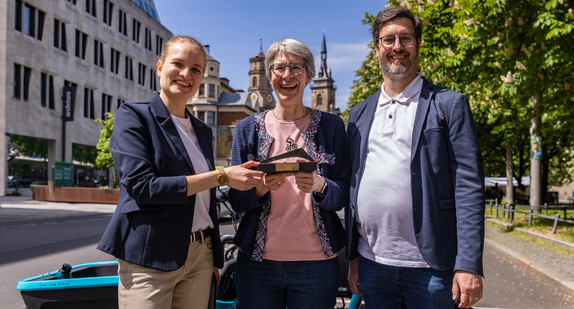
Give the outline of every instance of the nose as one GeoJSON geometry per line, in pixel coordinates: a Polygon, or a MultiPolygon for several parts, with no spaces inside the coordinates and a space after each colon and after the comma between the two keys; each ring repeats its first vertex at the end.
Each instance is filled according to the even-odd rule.
{"type": "Polygon", "coordinates": [[[395,38],[392,48],[395,49],[401,49],[403,46],[400,41],[400,37],[399,36],[395,36],[395,38]]]}
{"type": "Polygon", "coordinates": [[[189,74],[190,70],[191,69],[186,67],[184,68],[180,71],[180,75],[184,77],[187,77],[189,74]]]}
{"type": "Polygon", "coordinates": [[[282,76],[282,78],[287,78],[294,77],[294,76],[291,71],[291,68],[289,67],[285,67],[285,71],[282,76]]]}

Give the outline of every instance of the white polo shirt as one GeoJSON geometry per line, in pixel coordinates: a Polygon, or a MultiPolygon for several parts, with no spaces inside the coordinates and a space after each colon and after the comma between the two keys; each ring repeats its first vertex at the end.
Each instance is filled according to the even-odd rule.
{"type": "Polygon", "coordinates": [[[381,88],[381,93],[368,139],[367,153],[364,172],[360,182],[356,212],[356,219],[360,236],[358,247],[359,253],[366,258],[387,265],[401,267],[429,267],[422,256],[416,242],[413,225],[410,169],[412,137],[414,122],[423,81],[420,74],[395,98],[390,98],[384,90],[384,82],[381,88]]]}

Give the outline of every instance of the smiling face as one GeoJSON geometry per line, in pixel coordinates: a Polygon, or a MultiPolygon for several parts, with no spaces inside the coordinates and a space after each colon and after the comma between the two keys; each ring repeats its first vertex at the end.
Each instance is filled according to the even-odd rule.
{"type": "MultiPolygon", "coordinates": [[[[400,44],[399,40],[395,39],[395,43],[391,48],[385,49],[381,45],[377,45],[376,54],[379,60],[384,79],[387,81],[410,81],[415,78],[417,74],[418,54],[420,46],[420,40],[416,40],[412,46],[405,47],[400,44]]],[[[415,32],[414,26],[411,20],[405,17],[398,17],[387,22],[380,28],[379,37],[389,35],[396,36],[415,32]]]]}
{"type": "Polygon", "coordinates": [[[199,88],[202,79],[205,66],[205,57],[200,48],[188,42],[177,42],[170,45],[163,59],[157,62],[157,71],[160,78],[160,96],[165,103],[184,103],[196,93],[199,88]]]}
{"type": "MultiPolygon", "coordinates": [[[[287,69],[282,76],[277,76],[272,72],[270,73],[271,81],[270,79],[271,85],[275,92],[279,103],[285,106],[293,106],[297,104],[302,104],[303,93],[306,86],[311,81],[311,77],[308,76],[307,69],[304,70],[303,75],[295,76],[291,73],[291,69],[287,69]]],[[[288,66],[292,65],[294,63],[305,63],[303,58],[299,56],[290,54],[285,54],[282,52],[278,52],[275,56],[272,63],[279,63],[288,66]]]]}

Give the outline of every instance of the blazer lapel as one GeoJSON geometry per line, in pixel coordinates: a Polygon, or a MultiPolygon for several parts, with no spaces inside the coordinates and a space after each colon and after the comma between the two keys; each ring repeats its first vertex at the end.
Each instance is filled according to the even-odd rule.
{"type": "Polygon", "coordinates": [[[433,85],[425,79],[423,77],[423,85],[420,96],[417,109],[414,123],[412,139],[411,156],[411,161],[412,161],[417,152],[418,146],[426,118],[429,110],[430,104],[433,94],[432,89],[433,85]]]}
{"type": "MultiPolygon", "coordinates": [[[[379,90],[369,97],[362,112],[362,115],[358,116],[357,119],[361,119],[361,122],[364,123],[364,126],[359,126],[362,128],[360,133],[361,133],[360,157],[362,162],[365,162],[366,158],[368,143],[369,133],[370,133],[377,105],[381,94],[381,90],[379,90]]],[[[364,164],[361,164],[363,170],[364,168],[364,164]]],[[[361,169],[361,176],[363,171],[361,169]]]]}
{"type": "Polygon", "coordinates": [[[188,154],[182,142],[178,132],[165,105],[157,93],[150,100],[151,110],[159,124],[166,137],[170,140],[174,148],[178,151],[180,155],[184,157],[186,164],[193,174],[195,174],[194,169],[188,154]]]}

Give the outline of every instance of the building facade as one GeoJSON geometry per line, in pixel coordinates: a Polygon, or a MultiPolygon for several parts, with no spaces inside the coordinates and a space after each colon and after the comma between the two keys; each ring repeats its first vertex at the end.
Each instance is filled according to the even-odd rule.
{"type": "Polygon", "coordinates": [[[215,164],[218,166],[229,166],[231,157],[231,148],[235,126],[240,120],[261,110],[260,101],[256,98],[252,97],[254,92],[247,93],[240,90],[236,90],[229,86],[229,80],[220,76],[220,62],[213,58],[210,54],[210,47],[206,44],[205,49],[208,54],[207,59],[206,71],[198,91],[187,103],[188,110],[198,118],[211,127],[214,138],[213,144],[215,157],[215,164]]]}
{"type": "MultiPolygon", "coordinates": [[[[0,158],[7,158],[9,152],[10,136],[21,136],[46,141],[48,154],[46,170],[47,179],[52,179],[52,167],[56,161],[73,162],[72,153],[76,147],[96,147],[102,125],[95,119],[105,119],[106,111],[115,114],[119,105],[125,101],[145,100],[160,88],[155,67],[163,45],[173,34],[160,24],[153,0],[10,0],[0,2],[0,96],[0,145],[0,158]]],[[[0,194],[5,194],[8,171],[7,159],[0,162],[0,194]]]]}
{"type": "Polygon", "coordinates": [[[323,39],[321,51],[321,64],[317,72],[317,76],[313,79],[313,83],[311,86],[311,108],[334,114],[341,116],[340,108],[336,108],[335,100],[336,88],[335,83],[331,75],[331,70],[327,65],[327,51],[325,35],[323,35],[323,39]]]}

